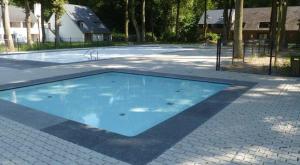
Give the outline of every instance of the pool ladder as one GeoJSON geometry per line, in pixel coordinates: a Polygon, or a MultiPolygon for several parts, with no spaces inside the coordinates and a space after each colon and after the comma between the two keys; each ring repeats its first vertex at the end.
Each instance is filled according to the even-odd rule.
{"type": "Polygon", "coordinates": [[[97,61],[100,60],[99,55],[99,50],[97,49],[90,49],[83,55],[86,56],[90,59],[89,60],[93,61],[97,61]]]}

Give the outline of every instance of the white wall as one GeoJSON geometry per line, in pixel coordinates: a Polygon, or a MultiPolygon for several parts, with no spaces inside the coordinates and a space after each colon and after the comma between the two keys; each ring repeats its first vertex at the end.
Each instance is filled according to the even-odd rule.
{"type": "MultiPolygon", "coordinates": [[[[60,36],[63,41],[65,41],[69,42],[70,41],[70,37],[72,42],[84,42],[84,35],[82,32],[73,20],[65,13],[62,17],[61,20],[60,32],[60,36]]],[[[51,26],[50,26],[53,31],[55,31],[55,15],[53,14],[50,19],[49,22],[51,26]]],[[[52,38],[50,37],[45,37],[48,38],[52,38]]],[[[48,28],[48,25],[47,26],[48,28]]]]}
{"type": "Polygon", "coordinates": [[[104,35],[102,34],[93,34],[93,41],[103,41],[104,39],[104,35]]]}
{"type": "Polygon", "coordinates": [[[60,35],[63,40],[69,41],[71,37],[73,43],[74,41],[79,42],[84,42],[84,34],[82,32],[73,20],[65,13],[62,17],[61,21],[62,23],[60,29],[60,35]]]}
{"type": "MultiPolygon", "coordinates": [[[[11,27],[11,34],[14,34],[16,38],[17,41],[20,42],[27,42],[27,31],[26,27],[23,27],[23,23],[21,23],[21,27],[17,28],[11,27]]],[[[4,43],[4,31],[3,26],[1,21],[0,23],[0,43],[4,43]]],[[[38,35],[39,33],[38,25],[36,22],[33,27],[31,29],[31,34],[38,35]]]]}

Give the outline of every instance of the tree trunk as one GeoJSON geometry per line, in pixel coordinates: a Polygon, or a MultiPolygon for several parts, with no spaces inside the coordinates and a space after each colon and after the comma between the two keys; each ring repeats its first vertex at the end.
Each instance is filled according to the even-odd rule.
{"type": "Polygon", "coordinates": [[[280,39],[281,37],[280,42],[280,49],[283,50],[287,48],[288,44],[286,38],[286,25],[287,13],[288,7],[287,0],[285,0],[283,1],[282,16],[281,32],[280,37],[281,35],[280,39]]]}
{"type": "Polygon", "coordinates": [[[153,8],[154,4],[154,0],[151,0],[151,19],[150,17],[151,21],[151,35],[152,41],[155,41],[154,36],[154,23],[153,12],[154,6],[153,8]]]}
{"type": "Polygon", "coordinates": [[[59,46],[60,42],[60,32],[59,34],[60,28],[60,19],[57,15],[56,13],[55,16],[55,45],[58,46],[59,46]]]}
{"type": "Polygon", "coordinates": [[[204,12],[204,26],[203,28],[204,32],[203,30],[204,36],[205,41],[207,38],[207,0],[205,0],[205,5],[204,9],[205,7],[204,12]]]}
{"type": "Polygon", "coordinates": [[[27,0],[25,0],[25,18],[27,33],[27,44],[28,46],[32,46],[33,43],[31,33],[31,26],[32,22],[30,14],[30,8],[29,1],[27,0]]]}
{"type": "Polygon", "coordinates": [[[42,36],[42,42],[45,43],[46,39],[45,24],[44,25],[45,19],[44,13],[45,11],[45,5],[43,1],[41,4],[41,22],[42,36]]]}
{"type": "Polygon", "coordinates": [[[228,39],[228,32],[227,28],[228,29],[230,25],[228,13],[229,6],[229,2],[228,0],[224,0],[224,5],[223,20],[224,24],[223,29],[223,44],[226,45],[227,45],[228,39]]]}
{"type": "MultiPolygon", "coordinates": [[[[273,49],[275,45],[275,41],[274,41],[276,38],[277,27],[278,21],[277,23],[278,14],[277,5],[277,1],[275,0],[273,0],[272,3],[271,17],[270,22],[271,23],[270,28],[270,38],[271,46],[273,49]]],[[[273,57],[274,50],[274,48],[271,53],[273,57]]],[[[271,63],[270,63],[272,66],[272,61],[270,59],[271,63]]],[[[276,62],[276,59],[275,60],[276,62]]]]}
{"type": "Polygon", "coordinates": [[[229,27],[227,28],[228,40],[232,40],[232,34],[231,30],[232,26],[232,20],[233,10],[235,6],[235,1],[234,0],[230,0],[230,4],[229,19],[229,27]]]}
{"type": "Polygon", "coordinates": [[[176,38],[178,41],[179,37],[179,24],[180,12],[181,0],[177,0],[177,4],[176,17],[176,28],[175,26],[176,38]]]}
{"type": "Polygon", "coordinates": [[[275,41],[275,66],[277,66],[277,62],[280,51],[280,44],[281,36],[280,36],[282,28],[282,13],[283,15],[282,10],[282,1],[280,0],[279,5],[277,8],[278,16],[277,14],[277,19],[278,23],[276,24],[277,26],[275,41]]]}
{"type": "Polygon", "coordinates": [[[142,0],[142,29],[141,34],[142,32],[141,36],[142,42],[145,42],[146,40],[146,10],[145,12],[146,8],[146,0],[142,0]]]}
{"type": "Polygon", "coordinates": [[[234,57],[237,58],[242,58],[243,56],[243,10],[244,0],[238,0],[236,1],[235,10],[235,18],[234,35],[234,57]]]}
{"type": "Polygon", "coordinates": [[[128,42],[129,40],[129,10],[128,12],[129,8],[128,10],[129,6],[129,0],[125,0],[125,41],[128,42]]]}
{"type": "Polygon", "coordinates": [[[10,22],[8,6],[9,4],[9,0],[2,0],[1,6],[2,8],[2,17],[4,32],[4,37],[5,41],[8,51],[14,51],[14,43],[11,35],[10,28],[10,22]]]}
{"type": "Polygon", "coordinates": [[[141,36],[139,27],[136,19],[135,12],[136,5],[135,4],[135,0],[131,0],[131,18],[134,28],[136,32],[137,43],[138,42],[142,41],[141,40],[141,36]]]}

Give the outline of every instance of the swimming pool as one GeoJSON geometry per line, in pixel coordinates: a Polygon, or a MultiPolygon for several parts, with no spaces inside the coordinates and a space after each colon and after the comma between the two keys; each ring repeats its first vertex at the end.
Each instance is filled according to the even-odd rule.
{"type": "Polygon", "coordinates": [[[0,92],[0,98],[4,100],[8,101],[61,117],[91,126],[97,128],[129,137],[136,136],[174,116],[203,101],[213,95],[227,88],[230,85],[222,84],[161,77],[133,74],[113,72],[108,72],[95,75],[43,84],[1,91],[0,92]]]}
{"type": "Polygon", "coordinates": [[[68,50],[66,51],[51,51],[27,53],[23,53],[11,55],[4,55],[0,56],[0,61],[1,58],[6,59],[21,60],[25,60],[43,62],[58,63],[63,64],[67,63],[84,62],[89,61],[106,59],[122,57],[133,57],[137,56],[140,57],[147,56],[158,55],[166,53],[181,51],[194,50],[198,50],[195,48],[186,48],[175,46],[171,46],[167,47],[165,46],[161,47],[161,46],[125,46],[123,47],[107,47],[97,48],[68,50]]]}

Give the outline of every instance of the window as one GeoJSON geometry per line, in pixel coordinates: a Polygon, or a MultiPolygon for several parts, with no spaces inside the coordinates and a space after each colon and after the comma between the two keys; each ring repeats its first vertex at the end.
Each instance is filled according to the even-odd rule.
{"type": "Polygon", "coordinates": [[[83,21],[78,21],[77,23],[80,29],[83,29],[85,24],[84,23],[83,21]]]}
{"type": "Polygon", "coordinates": [[[13,28],[20,28],[21,27],[21,23],[19,22],[10,22],[10,26],[13,28]]]}
{"type": "MultiPolygon", "coordinates": [[[[26,28],[27,26],[26,22],[21,23],[23,24],[23,28],[26,28]]],[[[34,24],[35,23],[31,23],[31,28],[33,28],[34,24]]]]}
{"type": "Polygon", "coordinates": [[[261,22],[260,21],[259,28],[269,28],[270,26],[270,22],[261,22]]]}

